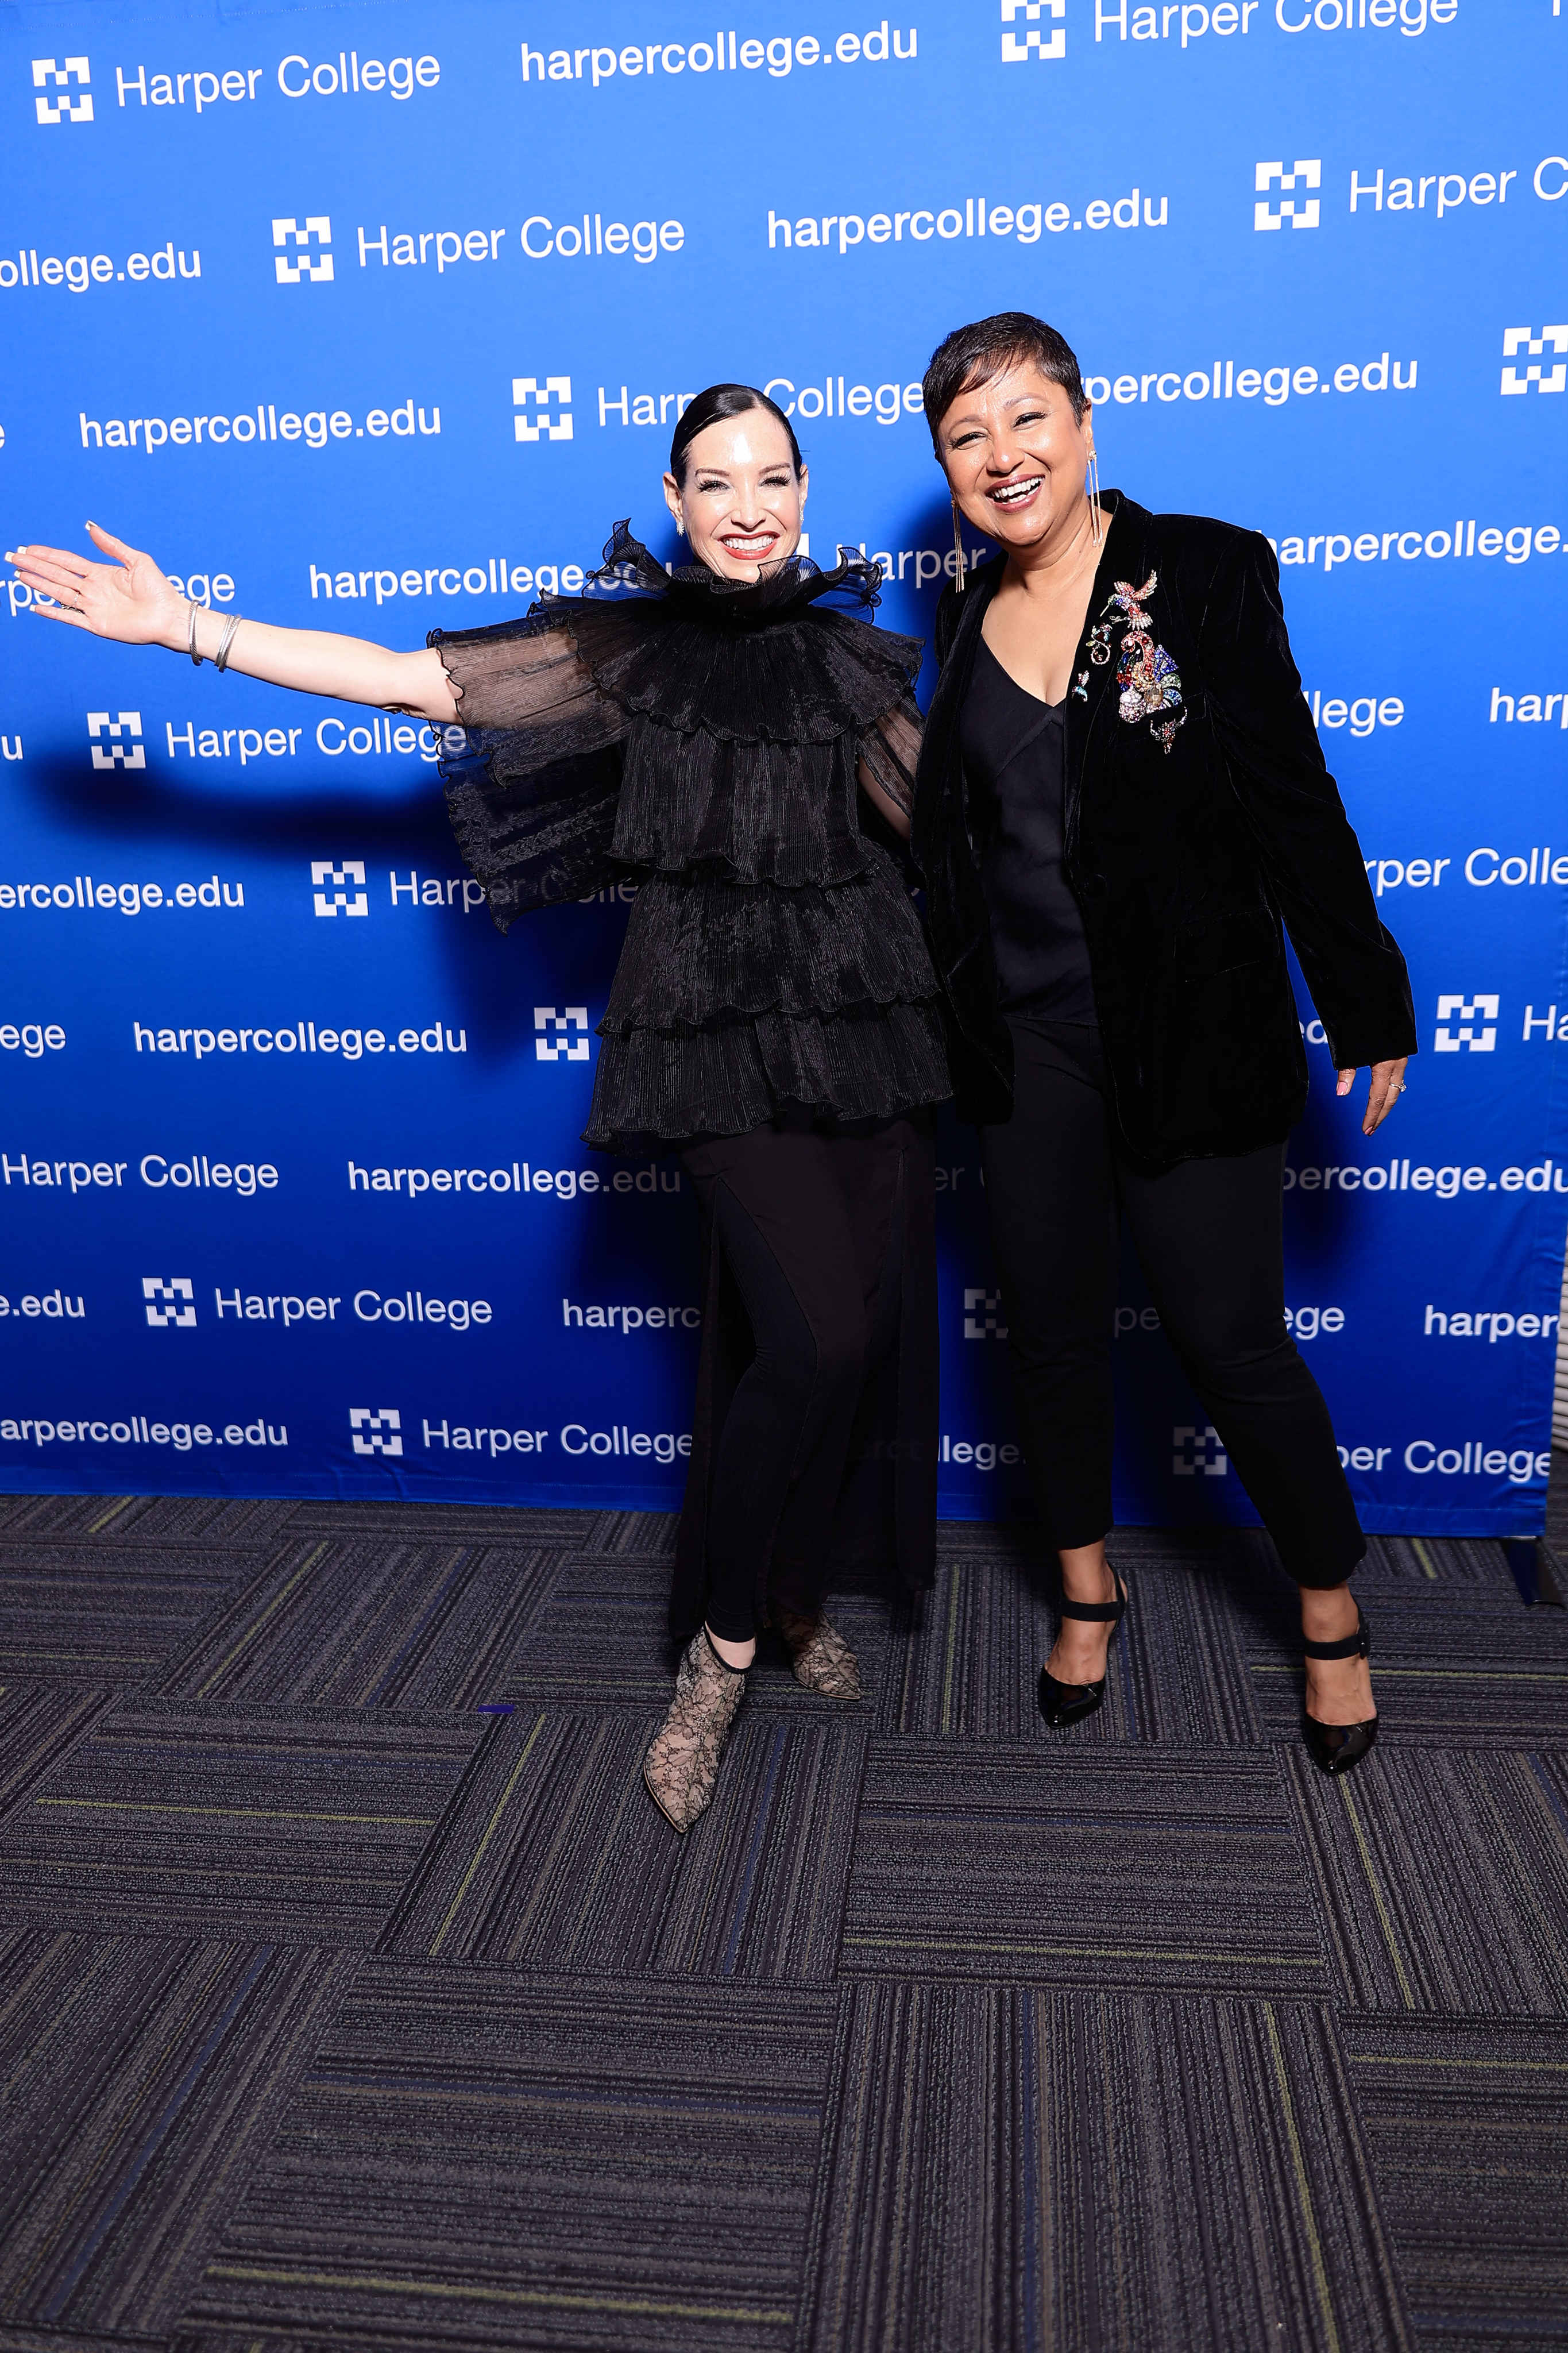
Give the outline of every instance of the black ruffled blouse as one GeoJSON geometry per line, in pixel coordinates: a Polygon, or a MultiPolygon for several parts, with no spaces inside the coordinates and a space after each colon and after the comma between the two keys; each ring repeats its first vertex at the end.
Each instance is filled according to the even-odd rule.
{"type": "Polygon", "coordinates": [[[907,804],[921,723],[910,693],[921,642],[876,629],[826,600],[874,607],[880,572],[850,550],[830,574],[793,557],[752,583],[727,581],[697,565],[667,575],[622,523],[581,596],[548,596],[521,620],[472,632],[432,634],[459,703],[462,728],[448,730],[442,770],[454,831],[500,929],[531,908],[586,897],[628,869],[642,878],[606,1008],[586,1143],[617,1152],[749,1132],[790,1105],[840,1122],[890,1118],[950,1094],[935,975],[895,860],[861,829],[860,765],[907,804]]]}

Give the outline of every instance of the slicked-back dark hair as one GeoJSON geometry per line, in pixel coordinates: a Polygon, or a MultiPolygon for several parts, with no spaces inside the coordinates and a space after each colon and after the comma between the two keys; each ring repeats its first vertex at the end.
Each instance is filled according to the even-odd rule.
{"type": "Polygon", "coordinates": [[[1087,402],[1077,357],[1059,332],[1031,313],[1002,312],[960,328],[948,335],[932,355],[922,381],[922,403],[934,446],[940,459],[939,428],[943,417],[963,390],[989,381],[1009,366],[1031,360],[1068,394],[1076,419],[1080,422],[1087,402]]]}
{"type": "Polygon", "coordinates": [[[709,426],[758,408],[774,416],[787,437],[796,476],[802,471],[803,460],[793,428],[783,410],[763,392],[753,386],[738,383],[712,385],[696,396],[679,418],[672,440],[668,470],[679,486],[684,484],[686,454],[692,440],[709,426]]]}

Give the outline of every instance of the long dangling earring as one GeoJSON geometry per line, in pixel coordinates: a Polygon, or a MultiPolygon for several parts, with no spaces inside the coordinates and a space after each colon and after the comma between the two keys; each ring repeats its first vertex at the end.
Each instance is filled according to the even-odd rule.
{"type": "Polygon", "coordinates": [[[952,497],[955,563],[955,580],[958,592],[962,595],[964,590],[966,571],[962,535],[962,513],[954,492],[952,497]]]}
{"type": "Polygon", "coordinates": [[[1097,451],[1091,442],[1089,457],[1089,479],[1088,485],[1091,516],[1091,532],[1093,543],[1097,547],[1101,544],[1104,535],[1103,522],[1100,501],[1100,491],[1097,451]]]}

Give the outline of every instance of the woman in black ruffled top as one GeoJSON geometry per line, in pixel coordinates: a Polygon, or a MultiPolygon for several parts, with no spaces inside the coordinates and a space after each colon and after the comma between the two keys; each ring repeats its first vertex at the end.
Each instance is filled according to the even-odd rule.
{"type": "Polygon", "coordinates": [[[827,1574],[854,1557],[892,1557],[908,1583],[930,1582],[934,1547],[936,1367],[931,1106],[949,1093],[936,981],[898,860],[921,730],[911,694],[921,643],[868,627],[879,574],[852,552],[825,575],[796,555],[807,478],[788,420],[752,387],[722,385],[697,396],[678,425],[664,492],[696,561],[668,575],[621,525],[581,597],[548,597],[519,623],[433,636],[427,652],[401,656],[356,639],[231,620],[188,604],[147,558],[89,525],[108,565],[32,546],[11,558],[52,617],[129,642],[155,642],[280,684],[418,714],[447,730],[443,771],[457,838],[502,931],[519,913],[585,896],[627,871],[641,880],[605,1018],[586,1142],[611,1151],[679,1149],[701,1206],[704,1330],[671,1616],[685,1641],[671,1708],[644,1762],[650,1794],[682,1831],[706,1808],[761,1626],[775,1624],[807,1689],[850,1701],[860,1695],[853,1653],[821,1612],[827,1574]]]}

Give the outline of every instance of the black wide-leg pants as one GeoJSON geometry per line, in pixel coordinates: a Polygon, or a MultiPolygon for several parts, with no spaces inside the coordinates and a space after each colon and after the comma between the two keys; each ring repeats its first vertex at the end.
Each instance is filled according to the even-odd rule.
{"type": "Polygon", "coordinates": [[[861,1132],[817,1130],[805,1118],[689,1147],[681,1155],[749,1329],[749,1360],[733,1383],[713,1437],[705,1485],[705,1622],[721,1638],[742,1642],[755,1634],[772,1602],[811,1617],[820,1609],[850,1456],[868,1385],[896,1358],[906,1305],[903,1263],[910,1202],[930,1185],[910,1182],[910,1155],[931,1156],[928,1124],[894,1120],[861,1132]]]}
{"type": "Polygon", "coordinates": [[[1015,1108],[1012,1121],[980,1131],[988,1210],[1004,1303],[1021,1439],[1042,1518],[1058,1550],[1093,1545],[1111,1527],[1113,1320],[1117,1292],[1119,1211],[1127,1220],[1165,1332],[1290,1575],[1303,1587],[1335,1587],[1347,1577],[1366,1549],[1322,1395],[1284,1324],[1281,1143],[1242,1155],[1188,1161],[1156,1177],[1141,1175],[1117,1153],[1110,1134],[1102,1050],[1093,1028],[1014,1017],[1015,1108]]]}

